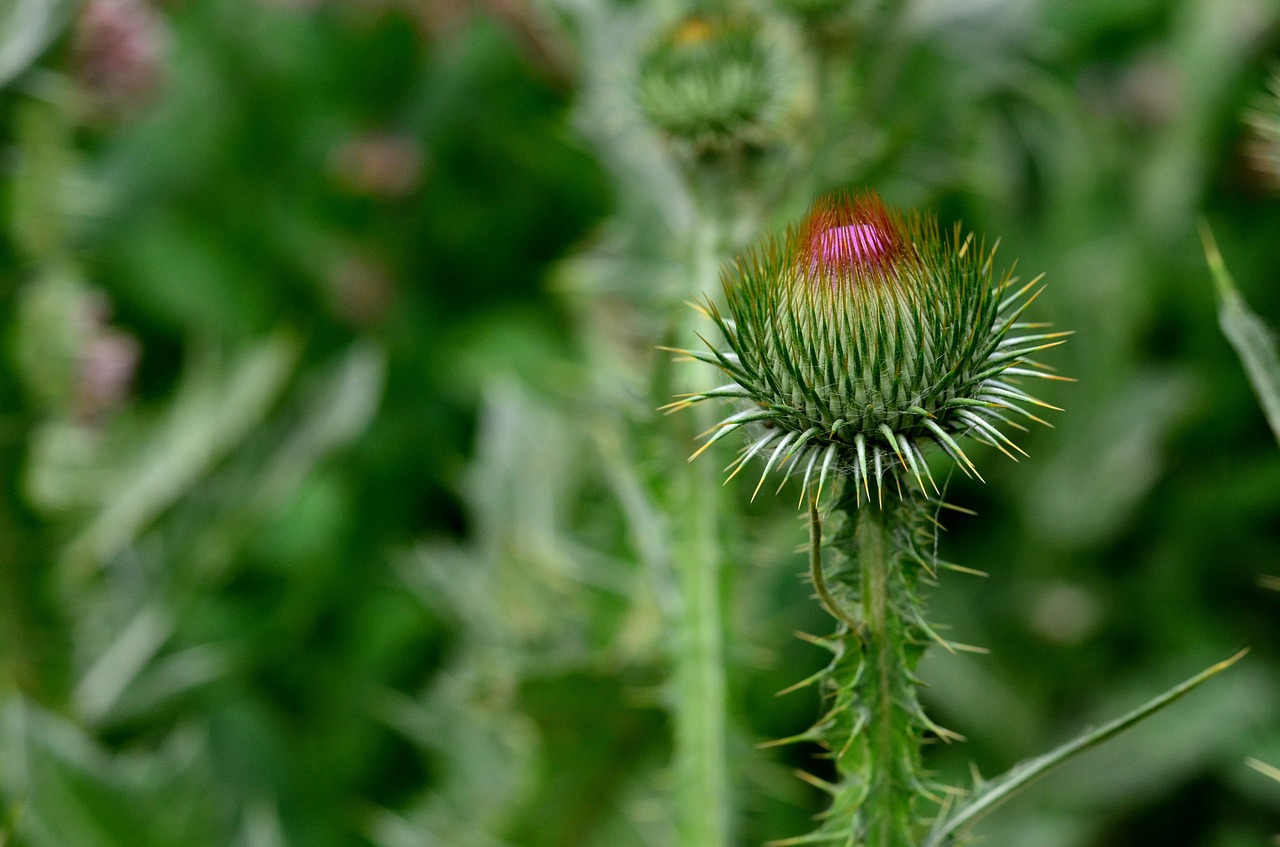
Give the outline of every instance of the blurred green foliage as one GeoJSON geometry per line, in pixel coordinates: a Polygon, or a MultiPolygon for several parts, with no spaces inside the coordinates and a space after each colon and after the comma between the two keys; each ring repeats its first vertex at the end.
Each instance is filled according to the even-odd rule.
{"type": "MultiPolygon", "coordinates": [[[[122,19],[129,51],[101,54],[79,18],[50,4],[0,1],[0,580],[0,842],[33,847],[125,845],[670,845],[669,578],[650,565],[659,523],[644,494],[672,471],[651,459],[686,448],[653,409],[666,399],[661,310],[682,285],[678,242],[689,206],[668,150],[639,123],[629,81],[637,52],[680,4],[553,2],[464,11],[448,3],[186,1],[122,19]]],[[[1244,760],[1280,762],[1280,597],[1257,580],[1280,571],[1280,455],[1244,373],[1219,329],[1196,221],[1207,217],[1242,295],[1267,323],[1280,326],[1280,200],[1249,165],[1244,114],[1280,51],[1280,10],[1259,0],[1042,0],[1036,3],[908,4],[877,34],[861,10],[822,31],[822,42],[859,57],[833,83],[838,109],[811,118],[832,137],[804,186],[868,185],[894,204],[928,207],[993,239],[1026,277],[1049,272],[1039,314],[1078,333],[1054,363],[1081,381],[1047,397],[1070,410],[1029,440],[1030,460],[981,456],[987,486],[954,479],[948,498],[981,514],[947,517],[943,557],[991,573],[990,580],[947,577],[931,601],[950,638],[991,648],[991,655],[929,656],[926,695],[935,718],[970,740],[929,753],[942,777],[963,784],[971,760],[987,775],[1121,712],[1246,644],[1252,656],[1185,702],[1036,787],[978,829],[993,844],[1034,847],[1259,844],[1279,830],[1280,790],[1244,760]]],[[[792,495],[748,504],[725,551],[737,843],[799,833],[822,800],[786,771],[812,762],[812,748],[753,749],[752,744],[803,730],[817,710],[808,694],[773,697],[823,660],[791,633],[828,627],[807,594],[792,495]]],[[[752,215],[767,227],[789,220],[798,209],[758,191],[752,215]]],[[[791,50],[806,42],[797,24],[778,24],[791,50]]]]}

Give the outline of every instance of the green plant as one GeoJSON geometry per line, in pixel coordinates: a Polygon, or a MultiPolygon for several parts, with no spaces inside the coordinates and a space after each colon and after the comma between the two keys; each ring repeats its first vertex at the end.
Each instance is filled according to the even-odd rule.
{"type": "Polygon", "coordinates": [[[965,474],[978,472],[955,439],[968,431],[1005,452],[1018,449],[1001,428],[1022,428],[1009,415],[1039,421],[1026,407],[1044,404],[1013,384],[1020,376],[1061,380],[1029,355],[1058,344],[1065,333],[1042,333],[1041,326],[1020,320],[1039,277],[1018,289],[1009,274],[995,274],[993,256],[958,231],[944,240],[934,220],[891,214],[875,196],[820,199],[801,226],[738,262],[726,285],[728,317],[711,303],[708,311],[727,343],[728,351],[684,352],[720,367],[733,381],[720,388],[682,398],[671,409],[719,398],[739,400],[744,407],[719,423],[707,446],[742,429],[752,441],[735,466],[739,470],[757,453],[768,458],[759,485],[777,467],[804,468],[804,488],[812,477],[820,493],[829,474],[838,471],[850,478],[854,495],[882,502],[886,477],[902,495],[901,471],[923,491],[930,471],[922,449],[933,443],[947,453],[965,474]]]}
{"type": "Polygon", "coordinates": [[[1227,269],[1207,224],[1201,223],[1201,234],[1204,252],[1210,271],[1218,304],[1219,326],[1239,357],[1267,421],[1278,442],[1280,442],[1280,354],[1273,331],[1248,306],[1227,269]]]}
{"type": "Polygon", "coordinates": [[[968,475],[978,471],[957,440],[968,435],[1005,451],[1019,450],[1001,427],[1022,428],[1010,415],[1044,423],[1025,407],[1044,404],[1017,385],[1025,378],[1062,379],[1031,355],[1062,343],[1063,334],[1023,319],[1039,277],[1022,286],[1010,274],[995,271],[994,256],[958,229],[945,239],[932,219],[889,212],[875,195],[821,198],[800,225],[740,259],[724,277],[727,314],[708,301],[706,311],[724,338],[726,349],[675,351],[720,368],[730,383],[680,398],[668,408],[676,410],[727,399],[736,410],[717,425],[699,452],[734,433],[746,433],[747,444],[731,467],[733,477],[757,455],[765,462],[756,493],[772,473],[799,475],[810,514],[810,577],[820,602],[838,623],[833,636],[813,641],[831,652],[831,663],[808,680],[822,691],[825,711],[809,731],[784,741],[816,741],[834,761],[837,781],[806,777],[832,797],[816,833],[775,841],[775,845],[830,844],[846,847],[938,847],[955,842],[967,826],[1033,778],[1184,695],[1240,657],[1223,662],[1126,716],[974,789],[965,800],[940,801],[920,757],[925,740],[959,738],[930,720],[918,702],[916,672],[931,642],[955,650],[928,622],[920,589],[948,565],[935,556],[941,491],[929,466],[934,447],[968,475]],[[830,530],[825,532],[819,506],[827,485],[836,490],[830,530]]]}
{"type": "MultiPolygon", "coordinates": [[[[1280,262],[1280,207],[1245,176],[1235,107],[1259,89],[1259,35],[1275,31],[1280,11],[1251,0],[909,4],[896,0],[548,0],[539,3],[0,0],[0,841],[8,847],[243,844],[258,847],[748,847],[808,830],[839,776],[814,742],[754,748],[755,742],[804,734],[821,712],[822,683],[773,695],[859,645],[810,596],[793,498],[811,456],[780,458],[750,502],[775,441],[722,486],[741,428],[686,465],[697,434],[726,416],[718,400],[666,418],[654,411],[674,395],[710,391],[726,381],[716,368],[676,365],[656,345],[698,350],[716,328],[682,301],[720,298],[721,265],[837,187],[867,186],[891,201],[1001,237],[1000,255],[1054,280],[1027,313],[1081,333],[1043,358],[1081,381],[1036,385],[1056,429],[995,427],[1033,456],[1017,465],[948,429],[987,482],[972,479],[924,432],[919,480],[882,441],[884,509],[872,477],[851,520],[847,477],[834,459],[810,526],[811,562],[837,609],[857,581],[858,519],[898,519],[938,539],[909,538],[940,579],[905,561],[935,633],[992,648],[982,655],[929,649],[917,664],[921,712],[969,740],[919,749],[927,791],[1003,771],[1022,754],[1131,710],[1187,662],[1203,667],[1232,643],[1255,645],[1248,665],[976,826],[973,836],[1002,847],[1195,847],[1269,843],[1280,798],[1274,782],[1238,766],[1248,756],[1277,763],[1275,592],[1257,590],[1258,571],[1273,571],[1280,457],[1234,354],[1216,331],[1193,239],[1197,215],[1209,217],[1252,310],[1271,324],[1280,302],[1263,280],[1280,262]],[[652,50],[722,37],[738,46],[704,53],[645,94],[652,50]],[[990,580],[956,577],[942,559],[989,570],[990,580]],[[942,510],[928,472],[947,497],[981,516],[942,510]]],[[[934,844],[969,825],[1065,754],[1059,750],[953,798],[934,844]]],[[[935,809],[924,794],[898,801],[919,817],[935,809]]],[[[844,764],[876,761],[858,740],[844,764]]]]}

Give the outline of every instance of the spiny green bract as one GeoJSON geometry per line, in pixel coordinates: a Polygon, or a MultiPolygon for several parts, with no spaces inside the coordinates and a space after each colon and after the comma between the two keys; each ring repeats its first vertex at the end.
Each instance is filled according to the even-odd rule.
{"type": "Polygon", "coordinates": [[[1010,455],[1019,450],[1005,431],[1024,428],[1013,417],[1045,423],[1026,407],[1043,404],[1016,385],[1020,377],[1058,378],[1029,355],[1059,343],[1064,333],[1036,332],[1046,326],[1021,321],[1039,277],[1020,287],[1008,272],[996,275],[992,254],[958,229],[943,238],[933,217],[892,213],[874,194],[828,196],[817,201],[803,222],[745,255],[723,274],[727,315],[711,304],[707,312],[718,326],[728,349],[686,353],[719,366],[733,381],[712,390],[683,397],[673,408],[720,397],[740,401],[741,408],[720,423],[702,449],[738,430],[749,434],[750,443],[731,467],[735,473],[756,455],[767,461],[760,483],[774,470],[802,474],[806,491],[816,479],[819,493],[832,472],[846,473],[869,499],[873,482],[880,500],[886,475],[900,491],[903,479],[921,486],[930,474],[923,451],[931,442],[940,446],[967,475],[978,472],[957,441],[970,434],[1010,455]]]}
{"type": "Polygon", "coordinates": [[[665,34],[643,58],[640,65],[637,98],[643,113],[656,127],[671,136],[692,143],[698,150],[719,147],[734,143],[757,144],[766,141],[779,117],[780,96],[778,76],[757,24],[750,20],[732,20],[695,15],[687,18],[665,34]]]}

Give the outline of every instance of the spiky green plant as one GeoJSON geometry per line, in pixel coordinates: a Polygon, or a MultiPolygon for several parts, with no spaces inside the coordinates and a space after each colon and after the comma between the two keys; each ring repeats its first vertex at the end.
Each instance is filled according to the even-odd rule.
{"type": "Polygon", "coordinates": [[[890,212],[875,195],[839,195],[818,200],[803,223],[740,259],[724,278],[728,314],[711,304],[706,310],[725,340],[726,348],[683,353],[718,366],[732,381],[712,390],[679,399],[671,409],[717,398],[734,400],[739,408],[721,422],[701,449],[736,432],[747,433],[749,444],[732,467],[735,474],[757,455],[767,458],[760,484],[774,471],[802,473],[806,491],[815,480],[819,494],[833,473],[852,479],[856,506],[861,495],[882,502],[886,481],[901,494],[903,483],[925,489],[923,478],[932,479],[926,454],[932,444],[941,448],[966,475],[979,473],[957,440],[966,433],[1007,453],[1022,452],[1005,431],[1024,428],[1013,417],[1044,423],[1027,407],[1048,406],[1017,385],[1019,377],[1061,379],[1030,355],[1058,344],[1067,333],[1041,332],[1046,326],[1022,320],[1040,276],[1019,288],[1010,273],[996,274],[993,253],[958,229],[944,238],[934,218],[890,212]]]}
{"type": "Polygon", "coordinates": [[[1047,405],[1020,388],[1022,378],[1064,379],[1030,356],[1063,342],[1064,334],[1022,319],[1040,277],[1021,287],[1009,271],[996,272],[993,252],[957,227],[945,238],[933,218],[890,212],[874,194],[820,198],[802,223],[750,252],[722,275],[728,313],[709,303],[705,311],[722,333],[726,348],[678,353],[718,366],[732,381],[717,388],[682,397],[668,407],[673,410],[718,399],[738,407],[709,432],[708,445],[737,432],[748,442],[729,469],[735,474],[756,456],[765,462],[757,492],[771,473],[800,475],[809,506],[810,574],[816,595],[838,624],[831,637],[810,639],[833,656],[826,668],[795,686],[818,685],[827,708],[810,730],[777,742],[816,741],[834,762],[837,780],[806,779],[831,794],[831,804],[813,833],[775,842],[774,846],[820,844],[848,847],[951,847],[973,824],[1039,776],[1173,703],[1243,657],[1243,650],[1115,719],[964,792],[951,788],[940,810],[937,792],[922,767],[920,751],[925,740],[958,737],[929,720],[918,701],[916,669],[930,642],[955,650],[927,622],[920,587],[934,581],[940,568],[967,570],[941,561],[934,555],[940,494],[929,465],[930,452],[945,454],[965,473],[978,475],[959,441],[968,436],[1013,455],[1018,449],[1005,430],[1023,428],[1015,417],[1044,423],[1027,408],[1047,405]],[[824,489],[839,491],[825,520],[819,506],[824,489]]]}
{"type": "Polygon", "coordinates": [[[833,636],[815,641],[833,654],[830,664],[814,677],[829,707],[812,729],[792,740],[814,740],[829,750],[841,779],[834,783],[812,780],[832,794],[832,806],[816,834],[784,842],[899,847],[917,844],[925,832],[920,802],[933,793],[921,767],[920,748],[925,736],[953,737],[927,718],[917,699],[915,671],[928,643],[941,640],[926,621],[919,585],[936,574],[932,497],[938,494],[927,455],[935,446],[968,475],[978,471],[958,441],[969,434],[1011,455],[1019,450],[1004,430],[1024,428],[1012,417],[1041,421],[1027,407],[1046,405],[1018,386],[1020,377],[1059,378],[1030,356],[1062,342],[1062,335],[1022,320],[1039,278],[1019,287],[1010,272],[997,273],[992,252],[958,229],[945,238],[933,218],[892,212],[873,194],[828,196],[816,202],[804,222],[741,259],[723,277],[728,313],[710,304],[706,311],[724,337],[726,348],[685,353],[718,366],[732,381],[717,388],[680,398],[671,408],[729,399],[737,408],[717,426],[702,449],[734,433],[746,433],[748,444],[730,467],[734,475],[759,455],[765,462],[757,492],[771,473],[801,474],[811,513],[811,576],[818,596],[839,624],[833,636]],[[825,487],[836,477],[843,480],[825,545],[818,505],[825,487]]]}

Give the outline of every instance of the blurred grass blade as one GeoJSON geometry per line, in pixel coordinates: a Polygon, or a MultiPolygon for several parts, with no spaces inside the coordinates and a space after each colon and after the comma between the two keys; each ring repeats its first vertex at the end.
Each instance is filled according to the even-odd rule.
{"type": "Polygon", "coordinates": [[[293,372],[299,351],[298,342],[282,332],[264,341],[224,366],[210,353],[189,367],[168,411],[126,466],[126,472],[84,530],[68,545],[64,560],[75,570],[86,570],[113,557],[177,500],[261,422],[280,395],[293,372]]]}
{"type": "Polygon", "coordinates": [[[1250,310],[1238,291],[1226,268],[1208,225],[1202,222],[1201,232],[1206,258],[1214,280],[1219,306],[1219,320],[1222,331],[1235,349],[1241,360],[1273,432],[1280,443],[1280,354],[1277,350],[1276,338],[1264,322],[1250,310]]]}
{"type": "Polygon", "coordinates": [[[972,825],[1041,776],[1075,756],[1112,738],[1184,696],[1235,663],[1247,653],[1245,649],[1176,686],[1125,715],[1074,739],[1043,755],[1017,764],[1003,775],[975,786],[973,794],[955,808],[951,814],[941,818],[920,847],[943,847],[953,843],[960,831],[972,825]]]}
{"type": "Polygon", "coordinates": [[[74,700],[80,717],[90,723],[96,723],[115,704],[122,694],[163,647],[173,630],[172,624],[158,608],[148,606],[144,608],[120,633],[88,670],[75,689],[74,700]]]}
{"type": "Polygon", "coordinates": [[[309,386],[310,391],[300,412],[300,421],[267,467],[258,496],[264,508],[272,508],[273,504],[283,501],[324,458],[358,438],[372,422],[382,398],[386,367],[386,357],[383,351],[371,342],[360,341],[355,344],[309,386]]]}
{"type": "Polygon", "coordinates": [[[1262,774],[1280,783],[1280,769],[1274,766],[1257,759],[1250,758],[1245,761],[1247,765],[1262,774]]]}
{"type": "Polygon", "coordinates": [[[74,0],[0,0],[0,89],[6,85],[30,66],[56,36],[77,4],[74,0]]]}

